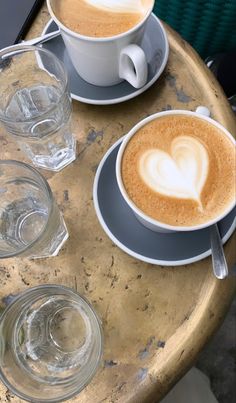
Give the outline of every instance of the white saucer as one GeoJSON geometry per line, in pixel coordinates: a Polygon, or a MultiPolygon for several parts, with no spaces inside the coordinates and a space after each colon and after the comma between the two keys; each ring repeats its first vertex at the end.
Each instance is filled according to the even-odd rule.
{"type": "MultiPolygon", "coordinates": [[[[69,88],[73,99],[86,103],[91,104],[103,105],[120,103],[135,97],[142,93],[152,86],[162,73],[167,63],[169,52],[169,47],[166,33],[159,19],[152,13],[148,20],[144,37],[141,46],[145,52],[148,63],[148,80],[145,86],[139,89],[132,87],[128,82],[124,81],[116,85],[108,87],[101,87],[90,84],[85,81],[78,75],[71,62],[61,37],[59,36],[43,44],[43,47],[53,52],[58,58],[64,62],[69,76],[69,88]]],[[[51,19],[43,30],[42,35],[58,29],[57,25],[51,19]]]]}
{"type": "MultiPolygon", "coordinates": [[[[110,148],[104,156],[99,165],[95,177],[93,191],[93,197],[96,214],[102,227],[110,239],[120,248],[128,254],[142,261],[156,265],[169,266],[175,266],[184,265],[196,262],[210,255],[211,255],[210,242],[210,233],[209,228],[193,231],[166,234],[151,231],[145,227],[138,221],[130,208],[124,200],[119,190],[116,179],[115,169],[116,157],[123,137],[110,148]]],[[[236,227],[236,207],[225,218],[218,223],[223,244],[229,239],[236,227]]]]}

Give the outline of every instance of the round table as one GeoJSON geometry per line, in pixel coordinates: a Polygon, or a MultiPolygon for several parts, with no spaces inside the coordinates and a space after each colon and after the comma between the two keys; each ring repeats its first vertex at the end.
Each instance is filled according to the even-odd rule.
{"type": "MultiPolygon", "coordinates": [[[[200,105],[206,105],[211,111],[212,116],[234,134],[235,128],[235,118],[220,87],[211,73],[191,47],[165,24],[170,46],[170,54],[167,66],[161,77],[153,87],[138,97],[122,104],[107,106],[96,106],[73,102],[73,128],[78,141],[78,153],[76,161],[57,174],[41,171],[48,179],[67,224],[70,236],[67,242],[57,257],[32,261],[19,258],[2,260],[0,264],[0,298],[2,305],[9,302],[10,296],[33,286],[48,283],[64,284],[77,290],[88,298],[102,319],[104,334],[104,355],[100,368],[90,384],[72,401],[88,403],[114,402],[131,403],[159,401],[187,370],[192,366],[200,351],[221,323],[232,299],[235,289],[235,278],[230,277],[220,282],[212,274],[211,257],[197,263],[179,267],[163,267],[146,264],[127,255],[111,242],[100,226],[93,207],[92,188],[96,168],[107,149],[136,123],[149,114],[166,109],[184,109],[193,110],[200,105]]],[[[0,157],[26,161],[17,145],[1,128],[0,134],[1,144],[0,157]]],[[[50,16],[44,4],[27,37],[39,36],[50,16]]],[[[224,247],[229,267],[236,261],[235,246],[236,234],[234,234],[224,247]]],[[[0,384],[0,402],[21,402],[19,398],[15,397],[0,384]]]]}

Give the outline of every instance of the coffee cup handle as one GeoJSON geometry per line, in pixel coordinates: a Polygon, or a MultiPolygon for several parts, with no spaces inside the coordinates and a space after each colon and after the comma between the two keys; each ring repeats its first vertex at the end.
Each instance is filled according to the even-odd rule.
{"type": "Polygon", "coordinates": [[[198,106],[195,111],[198,114],[208,117],[210,117],[210,111],[207,107],[203,106],[198,106]]]}
{"type": "Polygon", "coordinates": [[[120,54],[119,71],[119,76],[124,79],[128,81],[133,87],[137,88],[141,88],[146,84],[148,75],[148,69],[146,57],[144,52],[139,46],[135,44],[131,44],[126,47],[122,50],[120,54]]]}

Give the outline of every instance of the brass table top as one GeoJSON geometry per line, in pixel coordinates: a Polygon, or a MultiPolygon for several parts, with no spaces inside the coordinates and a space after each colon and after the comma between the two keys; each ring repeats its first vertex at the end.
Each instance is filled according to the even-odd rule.
{"type": "MultiPolygon", "coordinates": [[[[136,123],[149,114],[170,108],[194,110],[198,105],[205,105],[211,110],[212,116],[235,135],[235,118],[219,85],[198,56],[175,32],[165,25],[170,45],[170,54],[167,66],[161,77],[153,87],[138,97],[122,104],[107,106],[96,106],[73,102],[73,129],[78,141],[78,153],[76,161],[57,174],[41,171],[48,179],[67,224],[70,236],[67,242],[57,257],[32,261],[18,258],[0,261],[0,300],[3,304],[7,296],[18,293],[29,287],[47,283],[58,283],[74,288],[87,297],[102,319],[104,332],[104,354],[101,366],[90,384],[75,398],[70,401],[89,403],[113,402],[132,403],[154,402],[162,398],[172,386],[193,364],[199,352],[220,324],[233,297],[236,283],[232,276],[221,282],[212,275],[211,257],[187,266],[165,268],[143,263],[127,255],[111,242],[100,227],[93,207],[92,188],[96,168],[107,149],[136,123]]],[[[1,151],[0,157],[27,161],[14,141],[0,128],[1,151]]],[[[37,17],[27,37],[39,36],[50,17],[45,5],[37,17]]],[[[236,261],[235,233],[224,247],[229,267],[236,261]]],[[[15,397],[0,383],[0,402],[22,402],[20,398],[15,397]]]]}

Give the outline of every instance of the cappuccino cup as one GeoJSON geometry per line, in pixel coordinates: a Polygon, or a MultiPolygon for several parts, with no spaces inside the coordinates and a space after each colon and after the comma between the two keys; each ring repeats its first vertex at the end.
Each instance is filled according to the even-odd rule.
{"type": "Polygon", "coordinates": [[[155,0],[47,0],[47,7],[52,18],[60,29],[61,35],[73,65],[80,76],[89,83],[99,86],[111,86],[119,83],[124,80],[128,81],[134,88],[141,88],[146,84],[148,76],[148,67],[146,57],[144,52],[140,45],[144,34],[147,21],[152,11],[155,0]]]}
{"type": "Polygon", "coordinates": [[[126,202],[140,222],[146,227],[157,232],[165,232],[192,231],[209,227],[222,219],[234,208],[236,201],[236,156],[235,139],[221,124],[210,118],[208,109],[200,106],[195,112],[180,110],[167,111],[154,114],[146,118],[134,126],[125,137],[118,152],[116,163],[116,176],[120,192],[126,202]]]}

